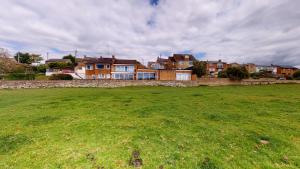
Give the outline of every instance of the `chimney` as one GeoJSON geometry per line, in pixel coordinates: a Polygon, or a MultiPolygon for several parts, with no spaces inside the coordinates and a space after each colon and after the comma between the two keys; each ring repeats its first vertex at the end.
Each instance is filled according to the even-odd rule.
{"type": "Polygon", "coordinates": [[[114,55],[112,55],[112,62],[114,63],[116,59],[114,55]]]}

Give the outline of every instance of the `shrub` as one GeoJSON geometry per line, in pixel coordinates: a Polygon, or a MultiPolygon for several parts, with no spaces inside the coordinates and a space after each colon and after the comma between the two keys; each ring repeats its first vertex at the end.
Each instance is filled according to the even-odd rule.
{"type": "Polygon", "coordinates": [[[35,74],[31,73],[30,74],[22,73],[10,73],[6,78],[9,80],[35,80],[35,74]]]}
{"type": "Polygon", "coordinates": [[[261,74],[259,73],[252,73],[251,72],[250,77],[254,79],[258,79],[261,78],[261,74]]]}
{"type": "Polygon", "coordinates": [[[62,69],[70,67],[72,67],[72,64],[70,63],[55,62],[51,63],[48,64],[49,68],[55,69],[53,68],[58,69],[62,69]]]}
{"type": "Polygon", "coordinates": [[[47,65],[40,65],[35,67],[34,68],[37,73],[45,73],[47,68],[47,65]]]}
{"type": "Polygon", "coordinates": [[[73,80],[73,77],[71,75],[67,74],[54,74],[48,79],[51,80],[73,80]]]}
{"type": "Polygon", "coordinates": [[[226,75],[226,71],[220,71],[222,72],[218,72],[218,78],[228,78],[227,73],[226,75]]]}
{"type": "Polygon", "coordinates": [[[296,80],[300,80],[300,70],[296,71],[293,75],[293,78],[296,80]]]}
{"type": "Polygon", "coordinates": [[[247,78],[249,78],[249,74],[245,67],[231,67],[226,70],[226,74],[230,80],[241,80],[247,78]]]}
{"type": "Polygon", "coordinates": [[[288,76],[287,75],[286,80],[293,80],[293,77],[292,76],[288,76]]]}

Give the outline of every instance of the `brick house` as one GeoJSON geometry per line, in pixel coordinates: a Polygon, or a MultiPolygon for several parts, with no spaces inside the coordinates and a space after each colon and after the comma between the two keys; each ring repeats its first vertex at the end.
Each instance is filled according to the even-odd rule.
{"type": "Polygon", "coordinates": [[[275,68],[276,68],[276,75],[279,76],[288,77],[293,75],[298,69],[298,68],[292,66],[284,65],[270,65],[275,68]]]}
{"type": "Polygon", "coordinates": [[[169,59],[165,59],[165,58],[158,57],[156,61],[154,62],[149,62],[148,64],[148,68],[150,69],[157,70],[166,69],[168,64],[170,64],[170,63],[169,59]]]}
{"type": "Polygon", "coordinates": [[[256,65],[252,63],[248,63],[244,65],[246,69],[249,73],[255,73],[256,71],[256,65]]]}
{"type": "Polygon", "coordinates": [[[102,57],[98,58],[86,58],[82,59],[82,60],[75,69],[77,74],[82,73],[80,74],[84,73],[85,80],[86,79],[108,79],[129,80],[135,80],[136,78],[136,72],[138,68],[143,68],[143,67],[137,60],[117,59],[113,56],[110,58],[106,58],[102,57]]]}
{"type": "Polygon", "coordinates": [[[174,69],[184,70],[185,69],[193,66],[193,62],[196,61],[195,57],[193,55],[187,54],[174,54],[173,56],[168,58],[169,62],[170,62],[174,69]]]}
{"type": "Polygon", "coordinates": [[[170,70],[174,69],[175,70],[183,70],[192,66],[193,66],[193,62],[197,60],[195,58],[193,55],[187,54],[174,54],[174,55],[167,58],[167,59],[159,57],[157,59],[155,62],[149,62],[148,64],[148,68],[151,69],[160,70],[165,69],[170,70]]]}
{"type": "Polygon", "coordinates": [[[217,60],[219,61],[207,61],[207,75],[210,77],[218,77],[218,73],[225,70],[226,68],[227,70],[228,64],[226,62],[222,62],[222,60],[217,60]]]}

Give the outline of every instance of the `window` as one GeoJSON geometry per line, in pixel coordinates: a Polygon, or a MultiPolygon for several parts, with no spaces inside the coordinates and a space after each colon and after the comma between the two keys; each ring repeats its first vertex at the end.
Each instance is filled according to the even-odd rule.
{"type": "Polygon", "coordinates": [[[140,80],[155,80],[156,78],[156,73],[149,72],[151,73],[145,72],[140,72],[136,75],[138,76],[137,79],[140,80]]]}
{"type": "Polygon", "coordinates": [[[193,66],[193,61],[189,61],[189,65],[192,66],[193,66]]]}
{"type": "Polygon", "coordinates": [[[218,63],[217,66],[217,68],[221,68],[222,69],[223,68],[223,64],[222,63],[218,63]]]}
{"type": "Polygon", "coordinates": [[[86,65],[86,69],[89,70],[93,70],[93,65],[86,65]]]}
{"type": "Polygon", "coordinates": [[[134,72],[134,66],[116,66],[115,70],[118,72],[134,72]]]}
{"type": "Polygon", "coordinates": [[[138,73],[138,78],[137,76],[138,80],[143,80],[143,73],[138,73]]]}
{"type": "Polygon", "coordinates": [[[110,79],[110,74],[106,74],[106,79],[110,79]]]}
{"type": "Polygon", "coordinates": [[[104,74],[99,74],[98,77],[100,79],[104,79],[105,78],[104,74]]]}
{"type": "Polygon", "coordinates": [[[183,65],[184,62],[183,61],[179,61],[178,63],[179,65],[183,65]]]}
{"type": "Polygon", "coordinates": [[[102,64],[97,64],[97,69],[104,69],[104,65],[102,64]]]}
{"type": "Polygon", "coordinates": [[[191,80],[191,74],[187,73],[176,73],[176,80],[180,80],[184,81],[191,80]]]}
{"type": "Polygon", "coordinates": [[[113,74],[112,78],[113,76],[113,79],[124,80],[133,80],[134,78],[134,74],[127,74],[115,73],[117,74],[113,74]]]}
{"type": "Polygon", "coordinates": [[[110,69],[110,65],[106,65],[106,69],[110,69]]]}

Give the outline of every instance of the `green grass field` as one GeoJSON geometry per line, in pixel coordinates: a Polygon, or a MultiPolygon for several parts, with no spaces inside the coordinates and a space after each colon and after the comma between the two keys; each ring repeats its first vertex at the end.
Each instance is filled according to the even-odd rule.
{"type": "Polygon", "coordinates": [[[73,169],[77,168],[114,169],[123,169],[132,168],[129,163],[133,151],[139,151],[144,169],[202,169],[225,168],[300,168],[300,85],[272,85],[270,86],[239,86],[184,88],[150,87],[134,87],[111,89],[82,88],[78,89],[36,89],[0,90],[0,168],[28,168],[32,169],[41,168],[66,168],[73,169]]]}

